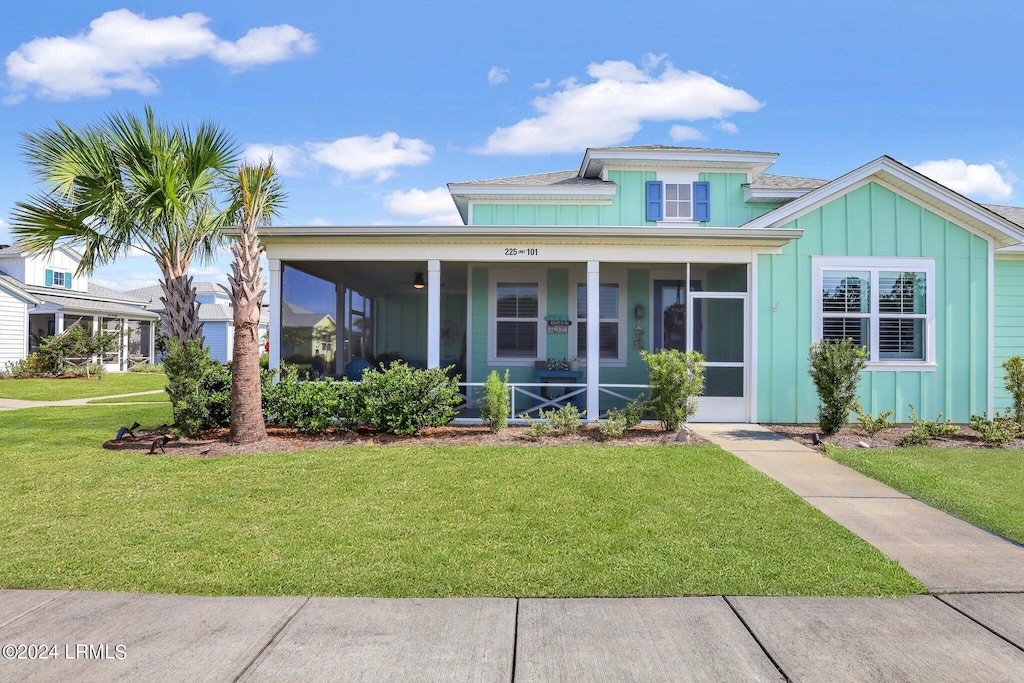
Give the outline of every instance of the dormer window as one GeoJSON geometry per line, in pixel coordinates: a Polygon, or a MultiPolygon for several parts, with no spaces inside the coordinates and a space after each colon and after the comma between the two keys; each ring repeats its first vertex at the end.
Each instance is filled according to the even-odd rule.
{"type": "Polygon", "coordinates": [[[684,182],[675,182],[658,180],[646,182],[645,192],[646,220],[657,222],[708,222],[710,218],[710,183],[706,181],[684,182]]]}
{"type": "Polygon", "coordinates": [[[665,183],[664,188],[665,193],[664,208],[664,218],[667,220],[692,220],[691,184],[685,184],[665,183]]]}
{"type": "Polygon", "coordinates": [[[72,289],[72,274],[69,272],[57,271],[50,269],[45,269],[45,282],[46,286],[57,287],[68,289],[72,289]]]}

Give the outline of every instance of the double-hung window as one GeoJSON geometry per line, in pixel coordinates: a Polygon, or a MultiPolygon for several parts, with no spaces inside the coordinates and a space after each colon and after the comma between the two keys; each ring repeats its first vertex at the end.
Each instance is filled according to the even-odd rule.
{"type": "Polygon", "coordinates": [[[926,259],[854,258],[818,257],[813,260],[816,289],[814,305],[815,339],[852,339],[855,344],[868,347],[871,363],[879,368],[898,364],[925,369],[934,366],[934,261],[926,259]]]}
{"type": "Polygon", "coordinates": [[[514,282],[500,281],[496,283],[495,314],[495,357],[503,359],[537,359],[539,354],[538,343],[540,320],[539,307],[539,282],[514,282]]]}
{"type": "MultiPolygon", "coordinates": [[[[601,359],[616,360],[620,359],[620,288],[618,283],[600,284],[599,291],[599,346],[601,359]]],[[[588,308],[586,285],[581,283],[577,285],[576,308],[576,356],[585,360],[587,353],[587,340],[588,308]]]]}
{"type": "Polygon", "coordinates": [[[666,220],[690,220],[692,217],[692,207],[691,184],[687,183],[665,183],[664,190],[665,194],[664,207],[666,220]]]}

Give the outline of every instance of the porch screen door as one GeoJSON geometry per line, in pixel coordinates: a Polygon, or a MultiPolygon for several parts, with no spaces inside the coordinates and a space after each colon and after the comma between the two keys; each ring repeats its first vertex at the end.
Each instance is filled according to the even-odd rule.
{"type": "Polygon", "coordinates": [[[688,298],[687,315],[687,350],[696,350],[703,354],[706,362],[705,389],[695,421],[744,422],[748,420],[747,399],[747,359],[748,355],[747,312],[747,294],[702,292],[691,291],[688,298]]]}

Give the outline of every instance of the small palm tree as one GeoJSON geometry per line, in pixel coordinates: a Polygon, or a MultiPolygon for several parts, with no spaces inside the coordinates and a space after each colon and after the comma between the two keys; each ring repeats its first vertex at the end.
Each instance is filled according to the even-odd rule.
{"type": "Polygon", "coordinates": [[[237,443],[250,443],[267,437],[262,408],[258,329],[263,298],[266,288],[262,275],[261,258],[263,251],[258,232],[260,226],[270,224],[272,218],[277,215],[285,199],[284,190],[271,160],[265,163],[240,165],[230,182],[231,195],[233,199],[230,214],[238,226],[240,232],[232,247],[234,258],[229,276],[234,322],[234,336],[232,370],[230,440],[237,443]]]}
{"type": "Polygon", "coordinates": [[[209,122],[193,130],[186,126],[167,126],[159,122],[148,106],[142,118],[131,114],[111,114],[98,123],[75,130],[57,121],[55,128],[25,134],[21,151],[43,191],[16,205],[12,214],[13,234],[33,253],[49,253],[61,241],[77,247],[84,253],[78,271],[86,274],[136,250],[152,255],[160,269],[165,333],[183,344],[202,339],[195,289],[188,271],[194,259],[209,260],[221,239],[220,228],[228,216],[215,205],[219,179],[235,164],[236,147],[226,132],[209,122]]]}

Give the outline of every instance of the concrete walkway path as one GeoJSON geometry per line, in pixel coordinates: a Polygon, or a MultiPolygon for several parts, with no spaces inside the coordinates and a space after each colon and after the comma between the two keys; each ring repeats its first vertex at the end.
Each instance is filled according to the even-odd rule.
{"type": "Polygon", "coordinates": [[[921,596],[897,599],[746,597],[547,599],[417,599],[205,597],[78,592],[0,590],[0,681],[492,681],[496,682],[643,681],[1020,681],[1024,676],[1024,594],[921,596]]]}
{"type": "Polygon", "coordinates": [[[694,424],[691,429],[786,486],[809,503],[901,564],[910,573],[935,592],[1024,592],[1024,548],[982,529],[927,505],[831,460],[804,446],[758,425],[694,424]]]}
{"type": "MultiPolygon", "coordinates": [[[[42,407],[67,406],[77,406],[88,405],[91,401],[156,394],[165,393],[163,389],[110,395],[55,401],[42,401],[0,398],[0,411],[42,407]]],[[[135,405],[132,403],[124,403],[119,405],[135,405]]]]}

